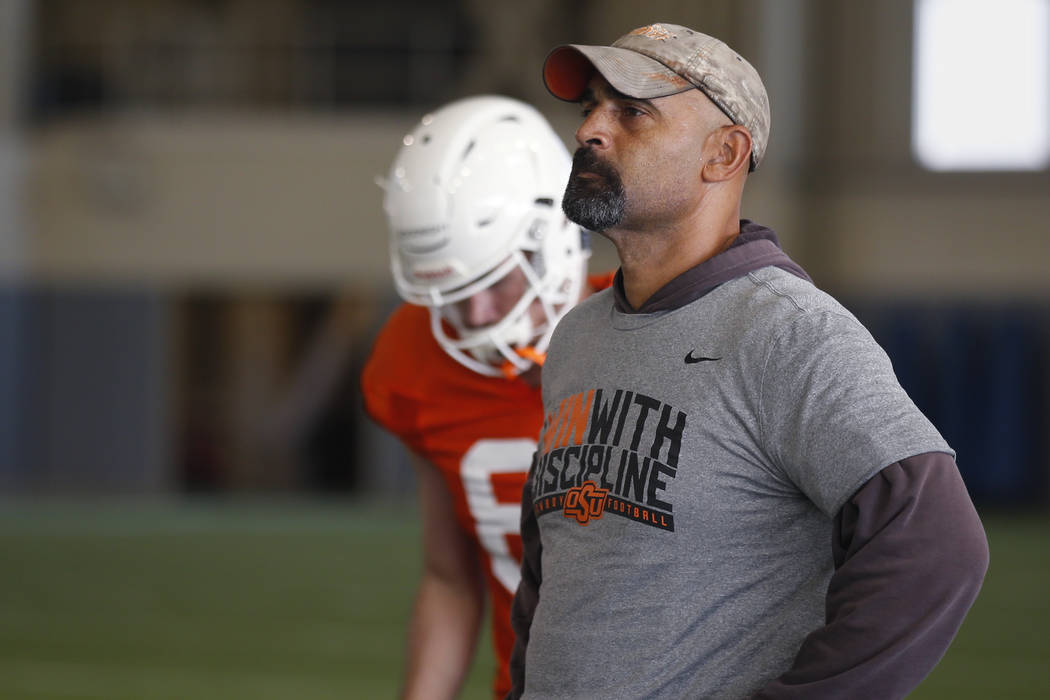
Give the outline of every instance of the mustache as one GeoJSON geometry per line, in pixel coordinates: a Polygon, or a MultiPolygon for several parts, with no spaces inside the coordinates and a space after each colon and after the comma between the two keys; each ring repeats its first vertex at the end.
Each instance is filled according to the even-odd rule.
{"type": "Polygon", "coordinates": [[[574,177],[578,175],[582,172],[590,172],[607,179],[611,179],[615,180],[619,178],[617,171],[613,167],[602,161],[591,147],[581,147],[576,150],[574,154],[572,163],[571,176],[574,177]]]}

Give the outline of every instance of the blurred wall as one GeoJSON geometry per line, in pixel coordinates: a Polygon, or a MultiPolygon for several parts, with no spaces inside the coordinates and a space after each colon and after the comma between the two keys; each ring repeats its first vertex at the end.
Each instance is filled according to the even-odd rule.
{"type": "MultiPolygon", "coordinates": [[[[766,75],[773,105],[774,128],[767,162],[750,184],[746,213],[780,228],[792,251],[835,291],[873,295],[1040,297],[1050,294],[1050,275],[1046,275],[1046,220],[1050,174],[936,174],[920,170],[910,154],[911,0],[856,4],[819,0],[750,0],[746,2],[655,3],[640,11],[630,3],[580,3],[581,41],[605,41],[646,18],[666,15],[730,38],[766,75]]],[[[38,279],[126,279],[175,284],[260,282],[316,287],[353,279],[379,286],[387,281],[381,194],[374,178],[384,175],[401,136],[427,107],[394,109],[352,105],[338,110],[138,110],[76,117],[31,131],[27,201],[34,234],[25,253],[28,273],[38,279]]],[[[547,113],[570,144],[576,112],[541,91],[535,65],[503,61],[487,74],[469,71],[462,80],[476,90],[520,81],[520,91],[547,113]]],[[[499,51],[482,43],[476,64],[490,64],[483,50],[499,51]]],[[[449,97],[468,93],[453,85],[449,97]]],[[[528,51],[542,58],[541,47],[528,51]]]]}
{"type": "Polygon", "coordinates": [[[374,179],[385,172],[411,118],[400,113],[352,113],[337,116],[287,115],[108,115],[56,124],[32,135],[33,167],[28,179],[34,232],[28,263],[33,277],[46,280],[125,281],[170,287],[260,285],[312,289],[337,287],[349,281],[387,286],[387,255],[380,189],[374,179]]]}
{"type": "MultiPolygon", "coordinates": [[[[1047,236],[1050,207],[1050,173],[933,173],[920,170],[910,154],[912,23],[912,1],[890,0],[877,3],[818,2],[811,18],[807,74],[814,76],[805,115],[805,156],[799,176],[807,181],[806,255],[824,282],[844,293],[883,296],[1046,299],[1050,289],[1047,236]]],[[[973,99],[994,99],[975,84],[973,99]]],[[[1009,128],[1009,110],[1005,110],[1003,128],[1009,128]]]]}
{"type": "MultiPolygon", "coordinates": [[[[0,117],[0,173],[18,173],[0,181],[3,264],[22,281],[0,306],[0,321],[15,340],[0,357],[0,377],[23,388],[0,391],[0,410],[12,414],[51,377],[92,370],[81,354],[50,353],[57,365],[31,365],[18,354],[35,353],[40,341],[11,324],[29,309],[51,304],[57,317],[73,318],[78,290],[92,297],[150,361],[104,367],[122,377],[115,386],[160,386],[159,393],[123,392],[155,442],[120,459],[149,459],[154,473],[170,475],[179,434],[180,360],[188,354],[177,307],[189,296],[206,294],[235,301],[350,294],[371,309],[388,309],[392,301],[381,195],[374,178],[384,174],[402,136],[425,110],[456,97],[479,92],[504,92],[536,103],[571,146],[577,110],[546,95],[538,78],[544,52],[559,42],[606,43],[633,26],[656,20],[680,22],[721,36],[750,59],[766,78],[773,109],[773,133],[766,161],[748,186],[744,215],[776,227],[786,248],[823,286],[894,331],[938,303],[965,317],[976,307],[995,315],[1002,304],[1042,310],[1050,296],[1048,229],[1050,173],[934,174],[920,170],[910,155],[911,0],[848,4],[831,0],[785,0],[609,2],[396,2],[385,6],[282,0],[201,4],[168,0],[92,3],[27,1],[2,3],[7,38],[36,37],[35,64],[21,59],[27,42],[5,41],[0,102],[9,116],[23,85],[63,61],[95,70],[60,74],[78,89],[86,108],[29,118],[0,117]],[[406,17],[393,31],[388,19],[406,17]]],[[[81,426],[95,425],[53,409],[46,438],[87,446],[81,426]]],[[[259,381],[277,387],[267,397],[277,403],[302,351],[292,344],[259,381]]],[[[354,353],[362,354],[381,318],[355,325],[354,353]]],[[[1033,347],[1046,339],[1041,315],[1021,314],[1033,347]]],[[[915,331],[898,343],[901,354],[941,342],[915,331]]],[[[1043,365],[1033,361],[1028,382],[1049,396],[1043,365]]],[[[615,266],[612,248],[598,240],[595,268],[615,266]]],[[[963,345],[996,336],[983,326],[959,337],[963,345]]],[[[117,433],[129,418],[99,419],[117,433]]],[[[143,480],[165,489],[176,479],[157,477],[143,480]]],[[[1034,431],[1049,433],[1043,408],[1034,431]]],[[[268,328],[297,328],[288,320],[264,324],[268,328]]],[[[924,350],[923,362],[940,363],[937,352],[924,350]]],[[[265,332],[259,342],[289,343],[265,332]]],[[[62,342],[93,344],[86,334],[62,342]]],[[[944,374],[943,385],[966,380],[944,374]]],[[[920,379],[930,372],[914,362],[920,379]]]]}
{"type": "Polygon", "coordinates": [[[27,25],[27,3],[9,0],[0,4],[0,489],[12,481],[16,465],[21,462],[20,381],[22,359],[20,343],[15,340],[19,330],[22,313],[16,290],[21,267],[26,224],[23,214],[23,148],[20,118],[23,77],[26,73],[24,29],[27,25]]]}

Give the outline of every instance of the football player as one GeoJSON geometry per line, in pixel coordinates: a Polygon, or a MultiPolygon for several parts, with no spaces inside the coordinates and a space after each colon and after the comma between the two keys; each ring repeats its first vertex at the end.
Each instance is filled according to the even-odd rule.
{"type": "Polygon", "coordinates": [[[543,117],[532,107],[507,97],[485,96],[458,100],[428,115],[405,138],[384,185],[392,270],[398,293],[405,300],[381,330],[361,378],[367,413],[411,450],[417,473],[423,532],[423,568],[410,625],[408,657],[402,697],[435,699],[455,697],[469,669],[484,613],[486,590],[491,604],[492,633],[498,664],[493,693],[500,699],[509,689],[508,665],[513,639],[509,618],[511,601],[520,576],[520,497],[543,418],[538,374],[555,323],[579,300],[612,282],[612,274],[588,278],[586,233],[565,218],[560,203],[572,162],[566,148],[543,117]]]}

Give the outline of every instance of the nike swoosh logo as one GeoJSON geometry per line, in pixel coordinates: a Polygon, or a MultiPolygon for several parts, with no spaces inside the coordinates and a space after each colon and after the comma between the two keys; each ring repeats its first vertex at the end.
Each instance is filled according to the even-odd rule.
{"type": "Polygon", "coordinates": [[[709,361],[716,361],[722,359],[717,357],[697,357],[693,356],[693,352],[692,350],[685,356],[684,360],[686,364],[692,364],[709,361]]]}

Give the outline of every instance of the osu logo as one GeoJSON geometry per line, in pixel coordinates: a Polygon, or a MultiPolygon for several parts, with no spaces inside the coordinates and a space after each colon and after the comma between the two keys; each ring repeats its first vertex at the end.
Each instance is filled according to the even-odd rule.
{"type": "Polygon", "coordinates": [[[671,33],[666,28],[659,24],[654,24],[637,28],[629,33],[632,35],[639,35],[653,40],[664,41],[671,37],[671,33]]]}
{"type": "Polygon", "coordinates": [[[566,494],[564,504],[564,516],[568,518],[575,518],[580,525],[587,525],[591,519],[600,519],[603,514],[608,489],[598,488],[594,482],[586,481],[581,486],[573,487],[566,494]]]}

